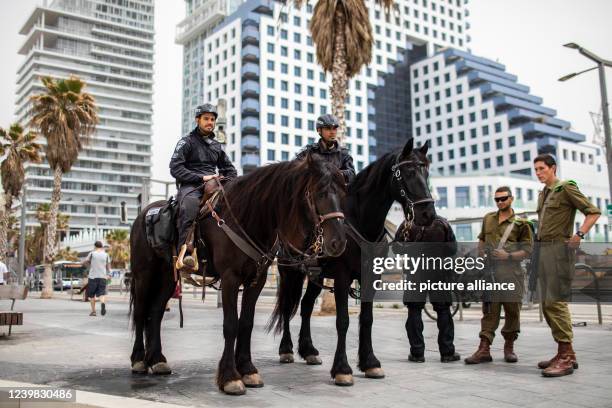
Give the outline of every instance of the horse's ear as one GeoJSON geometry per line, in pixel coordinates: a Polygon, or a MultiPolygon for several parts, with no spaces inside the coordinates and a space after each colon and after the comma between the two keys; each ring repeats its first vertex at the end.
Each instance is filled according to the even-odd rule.
{"type": "Polygon", "coordinates": [[[426,156],[429,148],[429,140],[426,140],[425,144],[422,146],[421,146],[419,150],[422,155],[426,156]]]}
{"type": "Polygon", "coordinates": [[[414,140],[411,136],[406,143],[404,147],[400,156],[401,157],[408,157],[411,153],[413,149],[414,141],[414,140]]]}

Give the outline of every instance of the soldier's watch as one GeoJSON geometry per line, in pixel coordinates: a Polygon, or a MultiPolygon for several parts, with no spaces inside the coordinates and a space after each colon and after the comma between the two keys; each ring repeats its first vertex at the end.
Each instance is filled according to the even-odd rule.
{"type": "Polygon", "coordinates": [[[582,239],[586,238],[585,237],[585,233],[581,231],[578,231],[574,234],[580,237],[582,239]]]}

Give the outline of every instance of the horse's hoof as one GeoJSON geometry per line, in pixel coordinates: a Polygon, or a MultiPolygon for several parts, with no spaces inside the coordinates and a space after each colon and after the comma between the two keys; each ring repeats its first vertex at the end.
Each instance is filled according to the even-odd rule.
{"type": "Polygon", "coordinates": [[[279,355],[279,362],[283,364],[288,363],[294,363],[294,354],[292,353],[284,353],[279,355]]]}
{"type": "Polygon", "coordinates": [[[131,369],[132,373],[137,374],[146,374],[147,372],[147,368],[144,362],[145,361],[138,361],[133,363],[131,369]]]}
{"type": "Polygon", "coordinates": [[[385,374],[383,369],[379,367],[374,367],[376,368],[370,368],[365,371],[365,376],[366,378],[377,379],[381,379],[385,377],[385,374]]]}
{"type": "Polygon", "coordinates": [[[234,380],[227,383],[223,386],[223,392],[229,395],[243,395],[246,393],[246,389],[244,383],[240,380],[234,380]]]}
{"type": "Polygon", "coordinates": [[[321,365],[322,363],[322,362],[321,358],[317,355],[310,355],[305,358],[307,365],[321,365]]]}
{"type": "Polygon", "coordinates": [[[334,381],[335,385],[342,386],[352,386],[354,382],[353,383],[353,378],[352,374],[336,374],[335,378],[334,376],[334,381]]]}
{"type": "Polygon", "coordinates": [[[154,364],[151,368],[152,373],[155,375],[168,375],[172,373],[172,371],[169,365],[165,362],[161,362],[154,364]]]}
{"type": "Polygon", "coordinates": [[[264,386],[264,383],[259,373],[255,373],[253,374],[249,374],[245,375],[242,377],[242,381],[246,387],[253,388],[260,388],[264,386]]]}

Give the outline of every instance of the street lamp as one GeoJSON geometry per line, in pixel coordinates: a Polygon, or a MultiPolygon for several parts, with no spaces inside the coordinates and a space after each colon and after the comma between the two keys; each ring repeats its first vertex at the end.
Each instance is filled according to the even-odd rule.
{"type": "Polygon", "coordinates": [[[599,74],[600,88],[604,130],[606,153],[606,159],[608,171],[609,189],[610,198],[612,199],[612,146],[609,111],[608,105],[606,84],[605,79],[605,66],[612,67],[612,61],[603,59],[592,52],[572,42],[572,43],[563,44],[565,47],[578,50],[579,53],[598,64],[597,66],[580,72],[567,75],[559,79],[559,81],[565,81],[583,73],[598,68],[599,74]]]}

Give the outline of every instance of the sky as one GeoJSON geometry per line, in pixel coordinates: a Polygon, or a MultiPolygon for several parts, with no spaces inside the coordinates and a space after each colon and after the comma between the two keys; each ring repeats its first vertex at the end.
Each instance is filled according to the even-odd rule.
{"type": "MultiPolygon", "coordinates": [[[[608,22],[612,13],[612,0],[469,0],[468,6],[472,52],[476,55],[489,58],[506,65],[507,71],[518,76],[519,82],[530,87],[532,94],[542,97],[546,106],[557,110],[560,118],[570,121],[574,130],[586,134],[589,140],[594,131],[589,112],[599,112],[601,104],[597,71],[586,73],[567,82],[557,82],[558,77],[588,68],[595,65],[576,51],[561,46],[568,42],[575,42],[606,59],[612,59],[612,51],[607,43],[612,36],[612,25],[608,22]]],[[[184,17],[185,9],[183,0],[156,0],[155,28],[156,32],[154,89],[153,142],[153,179],[172,180],[168,168],[168,162],[181,130],[182,48],[174,43],[175,26],[184,17]]],[[[18,1],[0,0],[0,53],[3,61],[0,66],[0,126],[7,127],[14,118],[16,69],[24,60],[16,51],[23,39],[18,33],[28,15],[41,0],[22,0],[18,1]]],[[[612,98],[612,69],[608,69],[608,96],[612,98]]]]}

